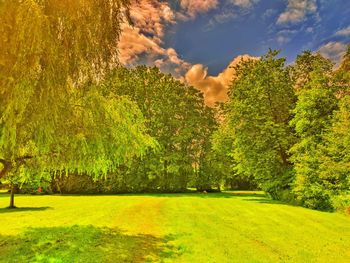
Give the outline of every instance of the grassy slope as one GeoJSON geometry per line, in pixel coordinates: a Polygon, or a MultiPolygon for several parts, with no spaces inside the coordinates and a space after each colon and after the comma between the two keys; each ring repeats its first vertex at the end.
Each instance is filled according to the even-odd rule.
{"type": "MultiPolygon", "coordinates": [[[[100,196],[20,196],[16,198],[17,206],[26,208],[11,211],[1,208],[0,209],[0,262],[184,262],[350,262],[350,218],[340,214],[320,212],[271,202],[260,195],[223,193],[223,194],[146,195],[100,196]]],[[[6,207],[8,201],[8,195],[0,195],[0,207],[6,207]]]]}

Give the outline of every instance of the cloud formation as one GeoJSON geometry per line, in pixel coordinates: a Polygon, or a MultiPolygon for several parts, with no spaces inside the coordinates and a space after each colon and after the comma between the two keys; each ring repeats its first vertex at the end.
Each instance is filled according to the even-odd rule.
{"type": "Polygon", "coordinates": [[[247,55],[240,56],[234,59],[225,70],[216,76],[209,76],[207,68],[201,64],[194,65],[182,59],[174,48],[170,47],[166,47],[163,41],[167,27],[174,25],[179,21],[186,21],[191,20],[200,14],[204,14],[214,9],[221,8],[219,14],[215,16],[215,23],[223,23],[231,19],[235,16],[242,15],[243,10],[249,10],[253,4],[260,0],[226,0],[222,2],[217,0],[180,0],[180,9],[176,11],[172,10],[168,2],[155,0],[132,0],[130,15],[133,22],[133,27],[126,23],[122,25],[122,34],[119,43],[119,59],[122,64],[126,66],[135,66],[140,64],[144,64],[150,66],[157,66],[163,72],[170,73],[175,77],[181,80],[203,92],[207,105],[214,105],[216,101],[226,101],[228,87],[234,75],[234,70],[232,67],[242,60],[252,58],[247,55]],[[231,8],[228,12],[224,12],[226,6],[231,8]],[[234,14],[232,10],[239,13],[234,14]]]}
{"type": "Polygon", "coordinates": [[[228,2],[234,4],[232,5],[238,6],[243,8],[247,8],[252,6],[254,4],[260,1],[258,0],[228,0],[228,2]]]}
{"type": "Polygon", "coordinates": [[[317,5],[316,0],[288,0],[288,4],[286,10],[278,16],[277,24],[295,23],[300,22],[309,14],[313,14],[317,12],[317,5]]]}
{"type": "Polygon", "coordinates": [[[342,29],[338,31],[337,31],[335,35],[340,36],[350,36],[350,26],[347,27],[342,29]]]}
{"type": "Polygon", "coordinates": [[[328,42],[328,43],[324,45],[319,48],[319,51],[322,55],[331,60],[338,65],[340,64],[341,60],[345,54],[347,49],[347,45],[345,43],[339,42],[328,42]]]}
{"type": "Polygon", "coordinates": [[[277,37],[276,39],[279,45],[284,45],[290,42],[295,34],[299,31],[296,30],[284,29],[285,30],[281,30],[277,33],[277,37]]]}
{"type": "Polygon", "coordinates": [[[221,1],[223,2],[220,9],[218,13],[213,15],[204,29],[207,30],[205,31],[211,30],[216,26],[233,20],[246,15],[249,14],[253,5],[259,2],[261,0],[227,0],[225,1],[221,1]]]}
{"type": "Polygon", "coordinates": [[[179,18],[179,19],[184,20],[194,19],[198,14],[202,13],[206,13],[210,10],[217,8],[219,4],[219,0],[180,0],[180,5],[182,10],[177,14],[179,18]]]}
{"type": "Polygon", "coordinates": [[[185,76],[185,81],[190,85],[194,87],[203,92],[205,101],[207,105],[212,106],[217,102],[222,102],[228,100],[228,88],[235,75],[235,71],[234,66],[241,62],[242,60],[257,59],[248,55],[242,55],[235,58],[221,73],[216,76],[208,76],[208,68],[201,64],[197,64],[192,66],[188,71],[185,76]]]}
{"type": "Polygon", "coordinates": [[[173,48],[165,48],[163,42],[163,38],[167,27],[176,23],[176,15],[167,2],[163,2],[155,0],[133,0],[130,11],[130,15],[133,22],[133,26],[131,26],[127,23],[122,24],[122,34],[118,44],[119,48],[119,59],[122,64],[128,66],[132,66],[140,64],[145,64],[151,66],[157,66],[166,72],[172,73],[176,76],[179,76],[185,72],[190,66],[188,63],[181,59],[173,48]]]}

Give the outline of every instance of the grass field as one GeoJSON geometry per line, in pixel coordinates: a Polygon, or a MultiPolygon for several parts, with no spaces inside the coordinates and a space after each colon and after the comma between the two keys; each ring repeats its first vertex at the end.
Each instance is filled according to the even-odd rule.
{"type": "Polygon", "coordinates": [[[271,202],[260,193],[245,192],[214,194],[132,195],[108,196],[16,196],[16,205],[21,208],[14,210],[4,209],[8,204],[8,195],[0,194],[0,262],[201,262],[328,262],[350,262],[350,217],[341,214],[321,212],[271,202]]]}

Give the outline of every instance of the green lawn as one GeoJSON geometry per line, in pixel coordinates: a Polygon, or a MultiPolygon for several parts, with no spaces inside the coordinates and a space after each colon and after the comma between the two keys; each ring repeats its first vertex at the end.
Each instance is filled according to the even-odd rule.
{"type": "Polygon", "coordinates": [[[350,262],[350,217],[341,214],[321,212],[271,202],[260,193],[246,192],[215,194],[133,195],[107,196],[16,196],[16,205],[21,208],[14,210],[4,209],[8,204],[8,195],[0,194],[0,262],[191,262],[304,262],[350,262]]]}

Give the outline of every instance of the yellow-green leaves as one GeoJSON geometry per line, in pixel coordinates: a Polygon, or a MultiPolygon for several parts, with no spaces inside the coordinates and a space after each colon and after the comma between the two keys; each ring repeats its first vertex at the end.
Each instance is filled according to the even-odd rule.
{"type": "Polygon", "coordinates": [[[155,148],[155,141],[147,134],[142,113],[135,103],[126,98],[115,95],[108,91],[103,93],[99,85],[108,71],[117,65],[117,42],[119,38],[123,11],[127,10],[129,1],[125,0],[113,0],[109,1],[99,0],[4,0],[0,6],[0,157],[12,164],[12,173],[25,174],[19,170],[26,166],[26,171],[31,170],[33,176],[45,172],[59,171],[85,173],[96,176],[115,171],[119,165],[129,160],[134,156],[140,156],[149,148],[155,148]]]}

